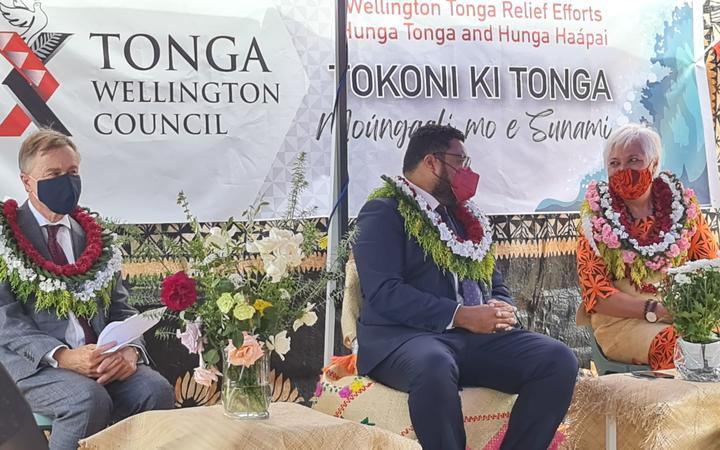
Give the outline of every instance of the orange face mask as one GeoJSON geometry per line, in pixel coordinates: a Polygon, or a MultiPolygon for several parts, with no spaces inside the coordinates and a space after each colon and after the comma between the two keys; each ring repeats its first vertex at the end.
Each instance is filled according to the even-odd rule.
{"type": "Polygon", "coordinates": [[[624,200],[633,200],[638,198],[646,192],[652,183],[652,173],[648,167],[642,170],[627,169],[619,171],[612,175],[609,179],[609,183],[610,189],[624,200]]]}

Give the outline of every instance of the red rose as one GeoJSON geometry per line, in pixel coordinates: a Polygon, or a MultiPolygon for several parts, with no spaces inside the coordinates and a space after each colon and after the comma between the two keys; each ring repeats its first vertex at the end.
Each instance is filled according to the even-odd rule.
{"type": "Polygon", "coordinates": [[[182,311],[193,305],[197,299],[196,281],[188,276],[183,270],[164,279],[161,285],[161,291],[160,295],[162,303],[172,310],[178,312],[182,311]]]}

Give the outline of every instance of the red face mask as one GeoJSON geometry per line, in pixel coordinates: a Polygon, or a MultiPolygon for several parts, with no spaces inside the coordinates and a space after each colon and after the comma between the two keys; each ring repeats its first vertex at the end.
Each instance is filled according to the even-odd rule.
{"type": "Polygon", "coordinates": [[[479,181],[480,176],[468,167],[465,168],[457,169],[455,174],[451,181],[451,187],[454,195],[459,203],[463,203],[468,200],[469,200],[475,195],[479,181]]]}
{"type": "Polygon", "coordinates": [[[650,186],[653,180],[652,173],[648,167],[642,170],[627,169],[619,171],[612,175],[609,179],[609,185],[610,189],[624,200],[635,200],[644,194],[650,186]]]}

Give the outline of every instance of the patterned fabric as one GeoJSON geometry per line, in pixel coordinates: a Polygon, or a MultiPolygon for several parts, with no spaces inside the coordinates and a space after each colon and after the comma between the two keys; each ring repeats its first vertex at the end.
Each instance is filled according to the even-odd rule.
{"type": "Polygon", "coordinates": [[[668,326],[661,332],[656,335],[649,348],[648,356],[650,365],[653,370],[661,370],[674,368],[674,354],[675,344],[678,336],[673,326],[668,326]]]}
{"type": "MultiPolygon", "coordinates": [[[[408,394],[392,389],[366,377],[357,375],[354,355],[335,357],[331,363],[325,367],[312,399],[313,409],[335,417],[366,424],[381,428],[411,439],[416,439],[415,431],[412,425],[407,404],[408,394]]],[[[468,448],[493,450],[497,449],[502,440],[516,396],[485,388],[474,387],[462,389],[459,393],[461,400],[468,448]]],[[[554,442],[560,442],[563,438],[560,433],[554,442]]]]}
{"type": "MultiPolygon", "coordinates": [[[[577,251],[577,270],[583,305],[587,313],[593,313],[598,302],[618,292],[603,259],[594,252],[590,244],[584,236],[579,237],[577,251]]],[[[672,326],[668,326],[655,336],[648,351],[649,365],[655,370],[674,368],[673,355],[677,334],[672,326]]],[[[691,241],[691,247],[688,253],[688,259],[692,260],[703,259],[715,259],[718,254],[718,246],[715,237],[701,214],[698,220],[698,229],[691,241]]],[[[654,217],[648,217],[634,221],[629,233],[634,236],[644,236],[651,230],[654,223],[654,217]]]]}

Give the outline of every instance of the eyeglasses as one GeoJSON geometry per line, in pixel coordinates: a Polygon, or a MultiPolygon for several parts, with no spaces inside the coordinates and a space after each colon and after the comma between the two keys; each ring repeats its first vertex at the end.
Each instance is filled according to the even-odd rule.
{"type": "Polygon", "coordinates": [[[464,155],[451,153],[441,152],[434,152],[433,155],[438,156],[436,155],[447,156],[453,156],[457,158],[461,158],[461,167],[464,168],[468,168],[471,164],[471,157],[464,155]]]}

